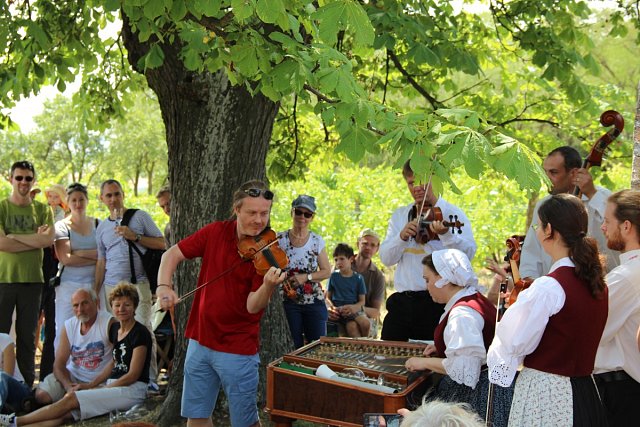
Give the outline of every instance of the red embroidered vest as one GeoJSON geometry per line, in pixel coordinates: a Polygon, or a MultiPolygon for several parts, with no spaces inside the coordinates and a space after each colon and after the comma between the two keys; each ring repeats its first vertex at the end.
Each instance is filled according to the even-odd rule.
{"type": "Polygon", "coordinates": [[[487,350],[493,339],[495,333],[496,309],[494,305],[485,297],[479,293],[464,297],[457,301],[442,320],[437,326],[434,331],[434,341],[437,351],[437,357],[445,357],[446,345],[444,339],[444,331],[448,322],[449,315],[453,309],[458,306],[468,306],[480,314],[484,318],[483,337],[484,345],[487,350]]]}
{"type": "Polygon", "coordinates": [[[576,276],[574,267],[560,267],[548,275],[558,281],[564,290],[566,297],[564,305],[558,313],[550,317],[540,342],[536,350],[524,359],[524,366],[545,372],[571,377],[589,376],[593,371],[597,348],[606,323],[608,312],[608,295],[606,287],[603,296],[599,299],[594,298],[584,282],[576,276]]]}

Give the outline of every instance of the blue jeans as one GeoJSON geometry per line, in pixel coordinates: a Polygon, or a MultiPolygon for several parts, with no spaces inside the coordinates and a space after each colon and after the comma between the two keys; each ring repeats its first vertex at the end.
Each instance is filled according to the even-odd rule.
{"type": "Polygon", "coordinates": [[[13,410],[19,410],[23,399],[29,395],[31,391],[29,387],[23,382],[17,380],[6,373],[0,371],[0,407],[4,408],[5,404],[9,404],[13,410]]]}
{"type": "Polygon", "coordinates": [[[301,348],[304,344],[304,338],[309,342],[315,341],[322,336],[326,336],[326,324],[328,317],[328,311],[324,300],[315,300],[314,304],[299,304],[289,301],[284,301],[284,308],[294,343],[296,348],[301,348]]]}

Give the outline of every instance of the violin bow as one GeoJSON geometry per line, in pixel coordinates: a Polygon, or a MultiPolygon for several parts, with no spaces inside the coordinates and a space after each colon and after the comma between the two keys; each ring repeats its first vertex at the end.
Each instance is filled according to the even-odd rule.
{"type": "Polygon", "coordinates": [[[428,173],[425,173],[425,179],[428,176],[427,184],[426,184],[422,202],[420,208],[420,209],[416,214],[416,218],[420,218],[424,208],[426,202],[426,198],[430,187],[431,187],[432,181],[432,177],[434,172],[435,166],[434,168],[434,163],[436,160],[436,156],[435,154],[432,160],[428,173]]]}
{"type": "Polygon", "coordinates": [[[219,274],[215,276],[211,279],[192,290],[180,297],[176,303],[177,304],[183,301],[187,298],[194,294],[200,289],[216,281],[227,274],[232,271],[243,263],[249,261],[257,254],[268,248],[277,242],[277,239],[263,247],[259,250],[250,258],[243,259],[239,262],[233,265],[219,274]]]}

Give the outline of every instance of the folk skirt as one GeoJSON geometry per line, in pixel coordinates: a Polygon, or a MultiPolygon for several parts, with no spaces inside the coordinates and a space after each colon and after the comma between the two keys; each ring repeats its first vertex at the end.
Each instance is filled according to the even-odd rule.
{"type": "Polygon", "coordinates": [[[586,427],[608,427],[605,410],[600,400],[595,382],[592,376],[580,377],[568,377],[544,372],[524,367],[516,381],[514,395],[509,420],[509,426],[542,426],[565,427],[575,426],[586,427]]]}

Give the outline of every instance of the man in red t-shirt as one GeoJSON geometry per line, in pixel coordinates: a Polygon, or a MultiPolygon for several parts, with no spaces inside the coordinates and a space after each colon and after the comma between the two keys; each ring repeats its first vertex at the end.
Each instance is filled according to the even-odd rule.
{"type": "Polygon", "coordinates": [[[179,263],[186,259],[203,258],[197,285],[205,283],[232,266],[239,265],[227,274],[196,292],[187,325],[185,335],[189,340],[184,369],[184,379],[181,416],[188,418],[188,426],[212,426],[210,417],[215,406],[219,390],[222,385],[229,402],[232,426],[258,426],[259,422],[256,402],[259,360],[258,351],[259,322],[273,291],[287,276],[279,269],[271,267],[264,277],[258,275],[252,263],[242,261],[237,249],[238,241],[245,237],[258,235],[266,228],[269,221],[273,195],[262,181],[249,181],[241,186],[233,195],[233,211],[237,219],[210,223],[170,248],[163,256],[158,275],[157,295],[163,309],[169,309],[179,300],[170,280],[179,263]]]}

